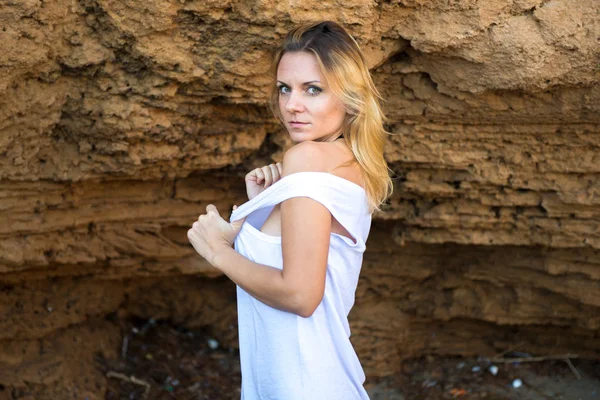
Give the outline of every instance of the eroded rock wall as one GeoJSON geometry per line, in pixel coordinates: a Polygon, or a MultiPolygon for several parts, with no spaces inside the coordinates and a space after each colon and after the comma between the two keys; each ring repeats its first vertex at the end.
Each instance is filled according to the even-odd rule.
{"type": "Polygon", "coordinates": [[[267,106],[269,52],[292,26],[308,20],[335,19],[349,29],[364,50],[385,103],[391,133],[385,156],[396,174],[395,191],[384,214],[375,215],[352,319],[353,339],[369,378],[394,373],[402,358],[424,354],[495,354],[514,348],[540,354],[572,351],[591,358],[600,356],[600,5],[591,1],[379,1],[371,2],[195,1],[30,0],[0,4],[0,287],[0,371],[2,395],[40,398],[101,397],[105,378],[92,366],[95,353],[117,358],[121,340],[117,320],[127,316],[166,319],[190,327],[210,326],[226,345],[235,345],[235,293],[231,284],[202,261],[188,244],[184,232],[208,203],[216,204],[226,217],[232,205],[244,202],[243,176],[250,168],[280,159],[290,142],[272,118],[267,106]]]}

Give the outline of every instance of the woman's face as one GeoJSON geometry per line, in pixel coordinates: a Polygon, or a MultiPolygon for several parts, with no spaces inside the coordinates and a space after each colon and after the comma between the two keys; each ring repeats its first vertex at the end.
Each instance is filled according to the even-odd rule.
{"type": "Polygon", "coordinates": [[[327,85],[325,78],[321,71],[315,55],[309,52],[285,52],[279,63],[277,71],[277,85],[279,93],[279,107],[282,118],[293,142],[314,141],[334,141],[342,132],[342,126],[346,113],[343,105],[327,85]]]}

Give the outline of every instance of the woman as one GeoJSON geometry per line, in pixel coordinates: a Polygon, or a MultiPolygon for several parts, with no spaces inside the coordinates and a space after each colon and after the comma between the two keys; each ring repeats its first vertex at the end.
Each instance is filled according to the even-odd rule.
{"type": "Polygon", "coordinates": [[[242,399],[284,399],[335,400],[368,399],[363,383],[365,378],[362,368],[349,340],[350,333],[347,317],[353,302],[372,214],[391,193],[392,185],[383,153],[386,133],[376,91],[358,45],[346,31],[336,23],[330,21],[305,25],[290,31],[274,56],[271,107],[295,143],[284,155],[283,162],[258,168],[247,174],[245,179],[249,201],[234,210],[229,223],[222,219],[214,206],[210,204],[188,232],[188,238],[198,253],[237,284],[240,351],[242,373],[242,399]]]}

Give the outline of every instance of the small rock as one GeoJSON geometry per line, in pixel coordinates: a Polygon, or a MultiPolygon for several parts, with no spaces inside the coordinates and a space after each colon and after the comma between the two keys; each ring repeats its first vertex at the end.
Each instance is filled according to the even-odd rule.
{"type": "Polygon", "coordinates": [[[476,366],[472,367],[471,371],[474,372],[478,372],[482,369],[481,368],[480,366],[476,366]]]}
{"type": "Polygon", "coordinates": [[[457,397],[461,397],[467,395],[468,392],[464,389],[460,388],[452,388],[450,392],[451,395],[456,398],[457,397]]]}
{"type": "Polygon", "coordinates": [[[432,379],[427,379],[421,384],[422,388],[429,388],[435,386],[437,383],[437,381],[432,379]]]}
{"type": "Polygon", "coordinates": [[[213,350],[217,349],[219,346],[219,342],[217,340],[210,338],[212,339],[208,339],[208,346],[213,350]]]}
{"type": "Polygon", "coordinates": [[[516,389],[521,387],[523,383],[521,379],[514,379],[512,383],[512,387],[516,389]]]}
{"type": "Polygon", "coordinates": [[[490,373],[494,376],[496,376],[498,374],[499,368],[497,366],[493,365],[491,365],[488,369],[490,373]]]}

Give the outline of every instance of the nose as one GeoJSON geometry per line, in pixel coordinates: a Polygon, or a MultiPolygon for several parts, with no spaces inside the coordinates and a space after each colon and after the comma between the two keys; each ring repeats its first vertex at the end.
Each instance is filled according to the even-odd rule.
{"type": "Polygon", "coordinates": [[[290,113],[296,113],[301,112],[304,110],[304,106],[302,102],[302,100],[299,94],[297,94],[297,91],[293,91],[287,96],[287,100],[285,104],[285,110],[290,113]]]}

